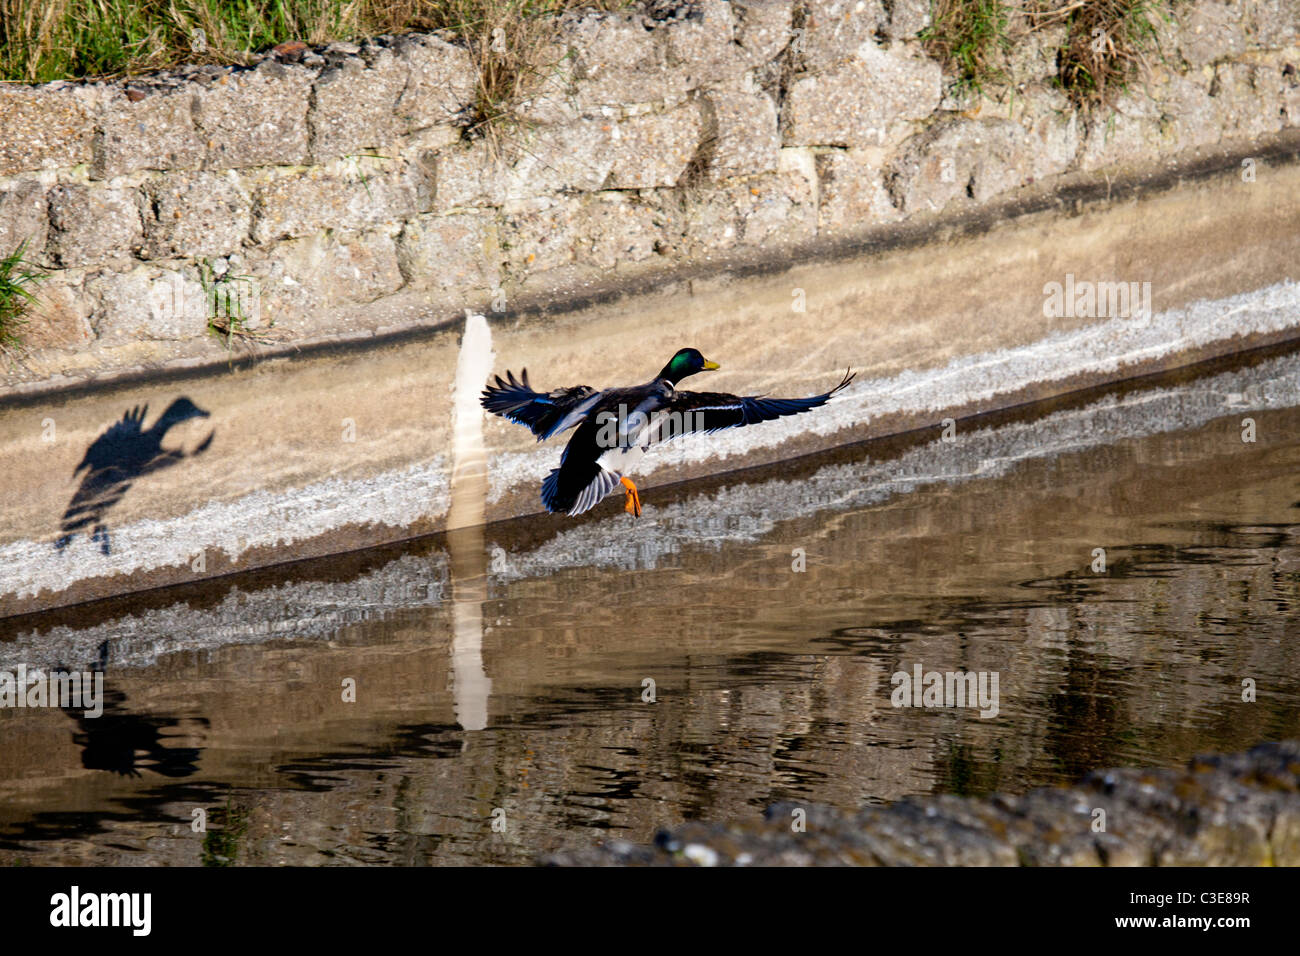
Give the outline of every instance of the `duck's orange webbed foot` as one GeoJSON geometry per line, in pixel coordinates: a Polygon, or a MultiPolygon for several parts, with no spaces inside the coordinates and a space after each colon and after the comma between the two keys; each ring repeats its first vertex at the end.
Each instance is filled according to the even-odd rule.
{"type": "Polygon", "coordinates": [[[628,477],[621,477],[621,483],[625,488],[626,492],[625,511],[635,517],[640,517],[642,510],[638,491],[634,483],[628,477]]]}

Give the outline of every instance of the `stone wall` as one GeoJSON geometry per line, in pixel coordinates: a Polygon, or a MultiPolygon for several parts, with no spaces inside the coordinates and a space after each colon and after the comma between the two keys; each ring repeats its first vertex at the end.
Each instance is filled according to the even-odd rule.
{"type": "Polygon", "coordinates": [[[226,344],[207,329],[213,310],[238,311],[278,349],[332,337],[444,322],[466,307],[503,312],[534,295],[563,295],[625,275],[665,272],[755,251],[774,257],[882,226],[970,207],[1065,176],[1153,167],[1177,153],[1258,141],[1300,124],[1300,1],[1229,4],[1206,0],[1181,5],[1179,22],[1166,25],[1149,73],[1109,107],[1077,110],[1054,84],[1054,34],[1040,34],[1009,57],[1007,85],[973,99],[922,48],[917,35],[928,23],[929,0],[704,0],[653,16],[638,12],[568,14],[561,21],[541,82],[515,110],[517,120],[481,137],[468,126],[476,95],[475,64],[453,36],[415,35],[268,55],[249,68],[198,67],[119,82],[0,86],[0,255],[28,239],[30,259],[50,271],[27,335],[28,355],[4,372],[8,391],[131,368],[224,361],[226,344]]]}

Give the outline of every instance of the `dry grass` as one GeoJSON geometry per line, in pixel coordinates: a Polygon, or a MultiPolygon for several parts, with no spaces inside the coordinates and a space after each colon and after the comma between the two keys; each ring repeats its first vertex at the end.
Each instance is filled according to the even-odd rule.
{"type": "Polygon", "coordinates": [[[966,88],[978,91],[986,85],[1006,82],[1006,58],[1015,45],[1048,28],[1064,26],[1066,38],[1057,51],[1057,83],[1078,106],[1103,104],[1129,84],[1156,49],[1158,22],[1170,18],[1175,0],[1032,0],[1022,5],[1001,0],[935,0],[932,24],[921,37],[929,53],[944,62],[966,88]]]}

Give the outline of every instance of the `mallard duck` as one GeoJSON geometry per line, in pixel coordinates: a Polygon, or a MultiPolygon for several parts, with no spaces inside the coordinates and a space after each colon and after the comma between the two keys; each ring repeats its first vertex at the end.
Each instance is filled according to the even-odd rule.
{"type": "Polygon", "coordinates": [[[621,484],[626,491],[625,511],[639,518],[642,504],[635,484],[627,475],[650,446],[693,432],[711,433],[800,413],[822,405],[854,379],[850,370],[831,391],[806,398],[785,399],[677,390],[676,385],[687,376],[720,368],[694,348],[681,348],[654,378],[640,386],[599,390],[581,384],[544,393],[532,390],[525,368],[518,379],[509,371],[483,390],[480,401],[486,410],[529,428],[540,442],[573,427],[577,429],[562,454],[561,463],[542,482],[541,499],[548,512],[575,515],[588,511],[621,484]]]}

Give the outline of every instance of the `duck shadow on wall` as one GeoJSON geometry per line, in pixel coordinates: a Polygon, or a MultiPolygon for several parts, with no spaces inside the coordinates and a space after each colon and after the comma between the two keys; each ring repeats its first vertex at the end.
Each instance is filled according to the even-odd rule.
{"type": "Polygon", "coordinates": [[[210,413],[198,407],[187,397],[179,397],[173,401],[150,427],[143,428],[148,406],[137,406],[124,413],[123,417],[108,428],[89,446],[81,462],[73,472],[73,478],[85,471],[80,485],[70,501],[61,519],[61,533],[55,542],[55,549],[63,551],[79,532],[86,531],[104,555],[110,555],[112,550],[106,515],[122,498],[137,479],[170,468],[183,460],[204,453],[210,446],[216,433],[214,428],[192,452],[162,447],[162,441],[171,428],[190,419],[209,417],[210,413]]]}

